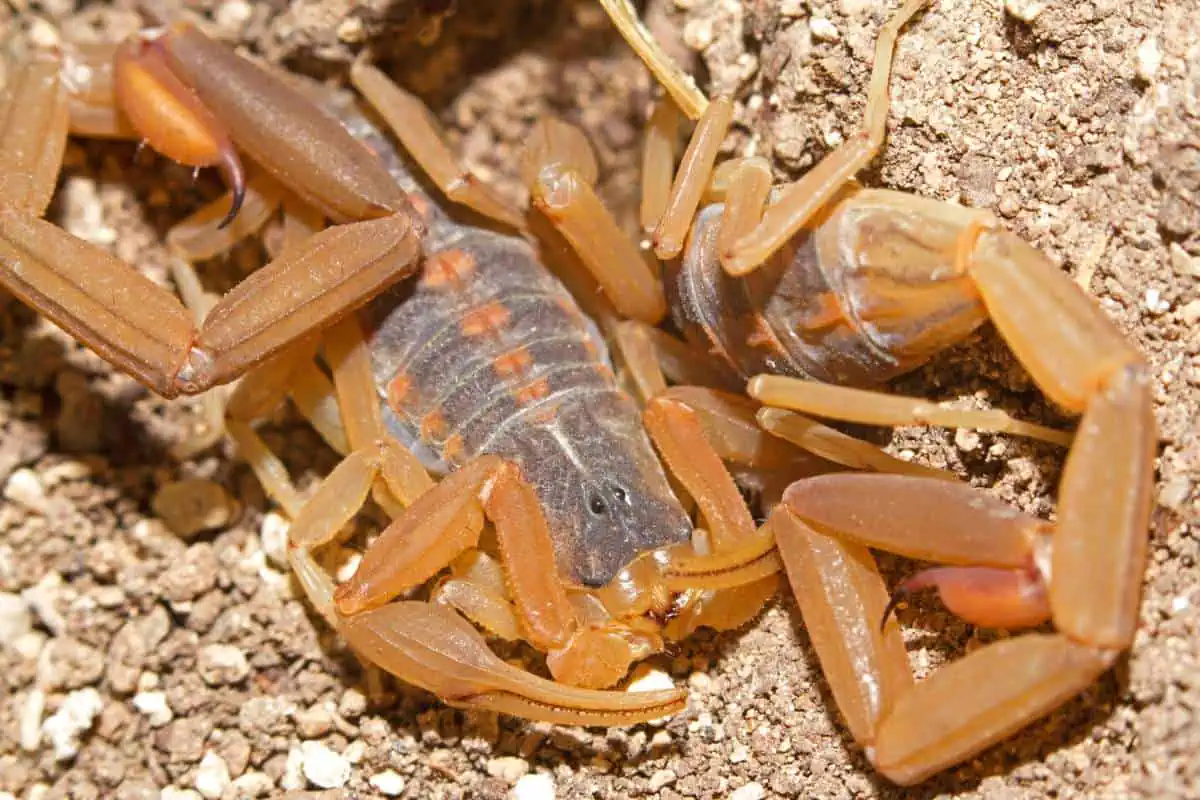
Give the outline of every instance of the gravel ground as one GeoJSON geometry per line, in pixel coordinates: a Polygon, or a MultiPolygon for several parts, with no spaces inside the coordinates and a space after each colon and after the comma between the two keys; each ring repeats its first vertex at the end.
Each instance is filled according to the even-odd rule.
{"type": "MultiPolygon", "coordinates": [[[[58,797],[409,797],[683,797],[1200,797],[1200,595],[1195,580],[1200,482],[1200,292],[1200,6],[1147,0],[940,0],[903,35],[894,81],[889,143],[863,182],[993,209],[1011,227],[1061,263],[1149,357],[1162,442],[1141,628],[1131,653],[1080,698],[979,758],[904,793],[874,775],[838,718],[793,604],[783,597],[746,631],[697,637],[652,665],[693,689],[689,711],[663,725],[608,731],[558,728],[448,710],[418,691],[369,685],[355,661],[298,598],[278,563],[283,522],[226,445],[179,464],[168,447],[197,422],[196,404],[156,400],[7,296],[0,296],[0,566],[0,797],[58,797]]],[[[431,44],[433,2],[254,4],[200,0],[187,7],[211,18],[222,38],[311,75],[337,79],[356,52],[369,45],[398,78],[427,98],[474,169],[519,201],[516,154],[536,118],[554,112],[584,127],[600,152],[603,196],[628,219],[636,194],[639,130],[654,86],[592,4],[531,0],[462,4],[431,44]]],[[[801,173],[858,125],[882,3],[871,0],[677,0],[650,10],[656,31],[692,61],[707,91],[736,91],[739,103],[730,152],[768,154],[784,178],[801,173]]],[[[52,218],[166,283],[161,236],[174,220],[221,190],[217,182],[120,145],[73,143],[52,218]]],[[[889,449],[954,471],[1024,509],[1051,516],[1062,451],[1001,436],[904,429],[881,434],[889,449]]],[[[975,407],[1000,407],[1032,421],[1065,425],[990,328],[897,384],[898,390],[975,407]]],[[[43,39],[119,36],[138,24],[123,4],[78,7],[69,0],[0,5],[0,27],[43,39]]],[[[930,602],[903,611],[914,668],[922,675],[999,635],[959,624],[930,602]]],[[[334,455],[285,409],[263,433],[308,486],[334,464],[334,455]]],[[[251,242],[204,271],[212,289],[226,288],[260,262],[260,245],[251,242]]]]}

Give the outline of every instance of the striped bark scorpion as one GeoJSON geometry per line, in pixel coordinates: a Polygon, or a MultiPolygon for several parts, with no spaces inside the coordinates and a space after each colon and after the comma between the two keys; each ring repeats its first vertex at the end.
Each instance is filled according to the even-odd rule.
{"type": "MultiPolygon", "coordinates": [[[[0,102],[0,284],[116,366],[165,397],[199,394],[242,376],[219,420],[268,491],[290,515],[289,560],[310,601],[361,657],[457,706],[568,724],[625,725],[673,715],[687,703],[683,690],[612,691],[632,664],[703,625],[733,629],[754,615],[777,589],[779,564],[694,411],[674,399],[639,404],[617,384],[601,334],[521,235],[524,221],[455,161],[424,106],[372,67],[357,63],[351,81],[424,173],[421,179],[348,95],[262,68],[215,43],[190,24],[178,23],[137,35],[116,48],[70,46],[23,61],[0,102]],[[182,302],[102,249],[44,221],[69,134],[138,139],[181,164],[218,167],[230,192],[168,232],[182,302]],[[306,502],[251,425],[289,395],[334,449],[346,456],[306,502]],[[189,263],[219,253],[255,231],[282,206],[284,234],[280,254],[218,301],[204,294],[189,263]],[[394,520],[366,549],[353,577],[337,586],[318,560],[370,497],[394,520]],[[553,682],[498,659],[469,619],[496,637],[525,641],[544,653],[553,682]],[[669,480],[695,498],[706,525],[697,530],[669,480]]],[[[530,175],[550,174],[560,164],[595,163],[590,147],[574,129],[549,126],[529,152],[530,175]]],[[[602,276],[642,287],[651,269],[639,256],[634,264],[607,266],[602,276]]],[[[648,322],[666,313],[662,287],[654,281],[640,298],[648,322]]]]}
{"type": "MultiPolygon", "coordinates": [[[[1047,525],[952,483],[892,475],[825,476],[781,486],[798,469],[791,451],[756,427],[751,405],[707,390],[665,386],[659,365],[678,383],[712,384],[711,371],[651,328],[668,309],[663,287],[590,193],[596,161],[576,131],[550,122],[540,129],[524,170],[539,209],[566,237],[625,324],[606,319],[645,405],[640,413],[606,365],[604,341],[522,238],[467,223],[423,187],[346,97],[292,83],[223,50],[186,25],[124,45],[113,60],[79,52],[29,61],[11,87],[1,115],[0,278],[9,289],[118,366],[165,396],[197,393],[247,373],[228,403],[226,428],[269,491],[292,516],[289,557],[312,603],[362,657],[456,705],[572,724],[627,724],[676,713],[686,702],[682,691],[613,692],[629,665],[703,625],[733,629],[759,612],[786,568],[841,709],[880,771],[907,784],[960,761],[1065,700],[1105,671],[1133,633],[1154,430],[1137,356],[1063,277],[1020,241],[959,211],[894,193],[860,192],[828,208],[830,196],[880,144],[869,141],[825,171],[826,192],[797,226],[824,212],[806,263],[827,297],[852,303],[840,318],[825,301],[820,324],[796,325],[835,362],[870,330],[865,320],[911,324],[893,343],[931,350],[939,335],[919,336],[952,297],[960,317],[990,315],[1044,388],[1087,412],[1068,466],[1053,549],[1047,525]],[[187,307],[103,251],[43,222],[68,129],[83,135],[135,136],[184,163],[218,165],[231,185],[230,198],[177,228],[171,241],[187,259],[218,252],[284,206],[283,253],[209,309],[181,265],[175,272],[187,307]],[[978,566],[925,576],[990,624],[1008,624],[1032,602],[1064,632],[993,644],[914,688],[895,621],[879,626],[889,596],[865,546],[978,566]],[[287,393],[345,459],[304,503],[249,424],[287,393]],[[366,551],[353,577],[337,587],[316,560],[370,496],[394,519],[366,551]],[[500,661],[466,617],[497,637],[525,640],[546,654],[551,682],[500,661]],[[723,461],[776,478],[763,495],[782,499],[758,528],[723,461]],[[918,246],[957,279],[927,300],[913,299],[921,271],[918,246]],[[1066,314],[1062,353],[1043,354],[1023,330],[1052,317],[1066,314]],[[827,253],[838,217],[860,238],[875,223],[884,232],[827,253]],[[868,275],[854,275],[867,243],[881,249],[868,275]],[[1090,507],[1078,497],[1110,482],[1117,490],[1090,507]],[[312,362],[319,343],[333,383],[312,362]],[[1040,302],[1033,318],[1009,305],[1040,302]],[[694,501],[700,528],[684,510],[694,501]],[[447,474],[436,484],[425,466],[447,474]]],[[[422,108],[375,70],[360,63],[350,78],[443,196],[511,228],[521,222],[453,161],[422,108]]],[[[712,102],[661,217],[680,245],[708,181],[729,103],[712,102]]],[[[721,232],[752,230],[767,193],[760,163],[729,168],[721,232]]],[[[823,445],[838,459],[913,471],[830,432],[823,445]]],[[[796,203],[785,194],[766,210],[760,229],[781,209],[794,221],[796,203]]],[[[789,231],[754,240],[804,252],[789,231]]],[[[647,177],[674,165],[660,156],[647,177]]],[[[888,352],[886,335],[865,350],[888,352]]]]}
{"type": "MultiPolygon", "coordinates": [[[[706,99],[649,35],[626,0],[600,0],[615,25],[665,88],[679,110],[660,105],[648,121],[642,223],[665,270],[674,323],[699,350],[713,353],[748,382],[760,428],[842,462],[876,471],[901,471],[845,447],[833,453],[816,422],[796,413],[874,425],[938,424],[1019,433],[1071,445],[1060,486],[1057,523],[1048,523],[1002,504],[982,490],[917,474],[830,474],[800,480],[784,490],[767,522],[835,699],[853,736],[883,775],[900,784],[912,784],[997,742],[1077,695],[1111,666],[1135,635],[1147,542],[1157,436],[1145,361],[1088,297],[1045,256],[1003,228],[988,213],[890,190],[861,188],[852,179],[880,151],[885,135],[891,61],[900,30],[929,0],[907,0],[880,31],[863,127],[795,183],[773,189],[769,164],[762,158],[734,159],[714,167],[733,109],[730,98],[706,99]],[[959,411],[866,390],[925,362],[989,319],[1042,390],[1058,405],[1083,417],[1072,440],[997,412],[959,411]],[[971,624],[1017,629],[1052,622],[1055,633],[1033,633],[990,643],[915,685],[898,625],[888,619],[894,600],[924,588],[937,588],[947,608],[971,624]],[[889,595],[870,548],[948,565],[921,570],[889,595]],[[699,121],[676,173],[671,149],[679,111],[699,121]],[[698,208],[706,195],[722,201],[698,208]]],[[[661,331],[627,330],[647,364],[661,331]]],[[[673,394],[660,373],[644,391],[662,398],[673,394]]]]}

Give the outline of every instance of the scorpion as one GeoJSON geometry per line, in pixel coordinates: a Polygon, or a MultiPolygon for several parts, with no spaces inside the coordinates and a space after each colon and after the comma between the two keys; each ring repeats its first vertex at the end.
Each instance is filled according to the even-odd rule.
{"type": "Polygon", "coordinates": [[[612,692],[632,664],[701,627],[737,628],[758,613],[787,574],[842,715],[878,770],[896,783],[912,784],[993,744],[1087,687],[1130,645],[1136,620],[1154,450],[1154,427],[1141,357],[1051,262],[977,211],[846,183],[882,146],[891,50],[902,26],[926,1],[909,0],[881,32],[865,129],[794,185],[773,193],[762,161],[739,159],[712,169],[733,108],[727,98],[706,102],[641,29],[628,3],[604,0],[605,8],[687,115],[702,117],[671,187],[670,110],[652,118],[643,221],[654,221],[655,253],[668,262],[665,287],[592,193],[597,164],[580,132],[552,120],[540,126],[522,167],[537,209],[565,238],[607,302],[595,324],[544,266],[520,216],[455,161],[420,102],[361,61],[350,80],[419,168],[421,178],[349,95],[275,73],[237,56],[181,22],[117,46],[40,55],[25,62],[0,106],[0,283],[102,356],[165,397],[200,393],[243,376],[228,403],[223,424],[268,491],[292,517],[288,558],[311,603],[360,656],[453,705],[566,724],[625,725],[675,714],[687,703],[684,691],[612,692]],[[922,362],[990,318],[1052,399],[1085,415],[1067,462],[1056,526],[782,409],[857,421],[937,421],[1053,435],[1018,423],[900,403],[840,384],[875,384],[922,362]],[[68,134],[138,138],[180,163],[219,168],[231,191],[170,233],[183,303],[106,252],[44,221],[68,134]],[[886,588],[868,548],[956,565],[919,572],[900,591],[936,586],[953,612],[975,623],[1012,628],[1052,620],[1059,632],[995,642],[915,685],[886,588]],[[344,459],[305,502],[251,424],[288,395],[344,459]],[[190,264],[252,233],[282,204],[285,234],[282,252],[214,305],[195,290],[190,264]],[[371,497],[392,517],[348,580],[337,586],[316,559],[371,497]],[[480,630],[543,651],[552,681],[514,667],[493,654],[480,630]],[[801,460],[790,439],[835,462],[889,474],[804,475],[801,460]],[[730,469],[760,476],[766,521],[757,526],[730,469]],[[717,367],[655,326],[669,310],[682,333],[728,362],[717,367]],[[640,403],[623,388],[607,354],[605,333],[615,341],[640,403]],[[728,385],[729,374],[747,377],[754,402],[707,387],[728,385]],[[706,192],[724,201],[695,212],[706,192]],[[332,378],[315,366],[319,348],[332,378]]]}

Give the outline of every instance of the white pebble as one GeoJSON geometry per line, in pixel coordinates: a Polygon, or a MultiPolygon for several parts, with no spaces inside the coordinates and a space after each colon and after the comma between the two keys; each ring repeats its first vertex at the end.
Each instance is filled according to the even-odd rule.
{"type": "Polygon", "coordinates": [[[162,789],[160,796],[160,800],[201,800],[201,795],[193,789],[181,789],[173,786],[169,786],[162,789]]]}
{"type": "Polygon", "coordinates": [[[272,510],[264,516],[259,533],[263,550],[267,558],[278,568],[288,569],[287,540],[290,524],[286,517],[272,510]]]}
{"type": "Polygon", "coordinates": [[[979,434],[972,430],[960,428],[956,430],[955,437],[956,446],[961,450],[965,452],[972,452],[978,449],[981,442],[979,434]]]}
{"type": "Polygon", "coordinates": [[[675,688],[673,680],[668,674],[660,670],[644,666],[635,669],[633,678],[628,687],[628,691],[637,692],[668,690],[675,688]]]}
{"type": "Polygon", "coordinates": [[[21,710],[19,726],[19,742],[22,749],[28,752],[36,751],[40,745],[41,739],[41,727],[45,704],[45,693],[40,689],[35,688],[30,691],[21,710]]]}
{"type": "Polygon", "coordinates": [[[523,776],[516,784],[510,792],[510,800],[555,800],[556,792],[554,780],[548,773],[534,773],[523,776]]]}
{"type": "Polygon", "coordinates": [[[750,755],[749,749],[743,744],[737,743],[728,757],[728,762],[735,764],[742,763],[748,760],[750,755]]]}
{"type": "Polygon", "coordinates": [[[304,765],[304,754],[299,747],[292,747],[288,753],[283,773],[280,780],[281,787],[286,790],[299,790],[305,788],[304,765]]]}
{"type": "Polygon", "coordinates": [[[197,669],[202,679],[210,686],[220,686],[239,682],[249,674],[249,665],[244,654],[235,646],[223,644],[212,644],[201,648],[198,654],[197,669]]]}
{"type": "Polygon", "coordinates": [[[98,691],[89,687],[69,693],[59,710],[42,724],[42,735],[53,744],[56,759],[60,761],[70,760],[78,754],[81,734],[90,729],[103,706],[103,701],[98,691]]]}
{"type": "Polygon", "coordinates": [[[231,785],[234,797],[239,798],[251,798],[266,797],[271,795],[275,785],[269,775],[259,771],[248,771],[232,781],[231,785]]]}
{"type": "Polygon", "coordinates": [[[188,479],[163,485],[152,499],[152,508],[174,533],[185,539],[203,531],[224,527],[237,514],[238,506],[221,485],[205,479],[188,479]]]}
{"type": "Polygon", "coordinates": [[[840,33],[834,24],[828,19],[821,17],[813,17],[809,22],[809,26],[814,37],[819,40],[833,42],[838,41],[840,37],[840,33]]]}
{"type": "Polygon", "coordinates": [[[1006,12],[1015,18],[1026,23],[1031,23],[1045,10],[1045,5],[1039,0],[1005,0],[1005,8],[1006,12]]]}
{"type": "Polygon", "coordinates": [[[21,596],[12,593],[0,592],[0,645],[7,647],[19,638],[32,630],[32,616],[27,604],[21,596]]]}
{"type": "Polygon", "coordinates": [[[1170,303],[1162,298],[1160,290],[1151,288],[1146,290],[1144,300],[1145,307],[1152,313],[1157,315],[1164,313],[1170,309],[1170,303]]]}
{"type": "Polygon", "coordinates": [[[316,787],[324,789],[341,788],[349,780],[351,773],[351,763],[319,742],[307,741],[301,744],[303,759],[303,773],[307,780],[316,787]]]}
{"type": "Polygon", "coordinates": [[[763,800],[766,794],[764,787],[757,782],[750,782],[732,792],[729,796],[729,800],[763,800]]]}
{"type": "Polygon", "coordinates": [[[1162,62],[1163,55],[1155,36],[1150,36],[1139,45],[1136,51],[1138,77],[1148,83],[1153,81],[1162,62]]]}
{"type": "Polygon", "coordinates": [[[43,485],[37,475],[27,467],[14,471],[7,481],[3,493],[6,498],[30,511],[41,514],[47,513],[48,502],[43,485]]]}
{"type": "Polygon", "coordinates": [[[165,693],[161,691],[144,691],[135,695],[132,701],[135,708],[146,717],[151,727],[157,728],[165,725],[173,719],[173,713],[167,702],[165,693]]]}
{"type": "Polygon", "coordinates": [[[229,770],[225,760],[212,751],[207,751],[203,757],[197,769],[194,782],[196,790],[205,798],[209,800],[218,800],[222,795],[231,782],[229,770]]]}
{"type": "Polygon", "coordinates": [[[657,770],[650,778],[649,783],[649,788],[654,792],[659,792],[668,785],[672,783],[677,779],[677,775],[673,770],[667,769],[657,770]]]}
{"type": "Polygon", "coordinates": [[[530,772],[530,764],[523,758],[508,756],[489,759],[486,765],[486,771],[492,777],[501,779],[511,785],[516,784],[519,780],[530,772]]]}
{"type": "Polygon", "coordinates": [[[252,10],[249,4],[240,0],[234,0],[222,4],[216,9],[215,20],[220,27],[231,30],[238,30],[251,18],[252,10]]]}
{"type": "Polygon", "coordinates": [[[397,773],[391,770],[387,770],[371,777],[368,782],[373,787],[382,794],[386,796],[398,796],[403,792],[406,784],[405,779],[397,773]]]}

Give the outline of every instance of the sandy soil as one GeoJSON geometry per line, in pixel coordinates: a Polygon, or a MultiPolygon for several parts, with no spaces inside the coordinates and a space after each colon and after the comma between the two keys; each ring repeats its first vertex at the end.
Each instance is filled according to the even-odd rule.
{"type": "MultiPolygon", "coordinates": [[[[394,704],[379,705],[356,663],[298,599],[278,566],[281,524],[249,471],[225,445],[181,464],[167,450],[198,418],[195,404],[158,401],[5,295],[0,300],[0,699],[0,797],[189,797],[505,797],[515,788],[521,797],[690,797],[1099,796],[1194,797],[1200,795],[1200,594],[1196,584],[1200,465],[1200,47],[1200,6],[1147,0],[941,0],[903,36],[894,81],[889,143],[863,182],[987,208],[1063,265],[1148,356],[1162,441],[1141,628],[1131,653],[1080,698],[977,759],[904,793],[875,776],[839,720],[792,602],[783,597],[746,631],[699,637],[653,664],[693,689],[689,711],[664,725],[609,731],[556,728],[451,711],[419,692],[393,689],[394,704]],[[171,531],[199,518],[211,529],[184,537],[171,531]]],[[[639,131],[654,86],[590,2],[465,3],[430,46],[412,40],[442,3],[311,1],[291,5],[202,0],[187,7],[211,18],[223,39],[312,75],[338,79],[355,53],[370,45],[401,80],[427,97],[474,169],[520,201],[516,155],[536,118],[552,112],[582,125],[600,152],[603,196],[627,215],[636,196],[639,131]]],[[[737,128],[727,149],[771,155],[781,179],[801,173],[858,125],[882,4],[873,0],[677,0],[655,11],[656,29],[694,59],[706,90],[737,92],[737,128]]],[[[124,146],[73,143],[52,218],[166,284],[161,236],[174,220],[220,191],[217,183],[124,146]]],[[[882,434],[889,449],[953,471],[1024,509],[1052,516],[1062,451],[1000,436],[905,429],[882,434]]],[[[898,390],[977,407],[1000,407],[1030,420],[1065,425],[990,328],[897,384],[898,390]]],[[[34,36],[112,37],[137,27],[136,16],[118,6],[12,0],[0,9],[0,29],[34,36]]],[[[961,625],[928,601],[903,612],[914,666],[920,675],[1000,635],[961,625]]],[[[308,485],[332,466],[335,457],[289,412],[283,409],[264,434],[308,485]]],[[[212,289],[226,288],[260,262],[260,246],[251,242],[204,271],[212,289]]]]}

